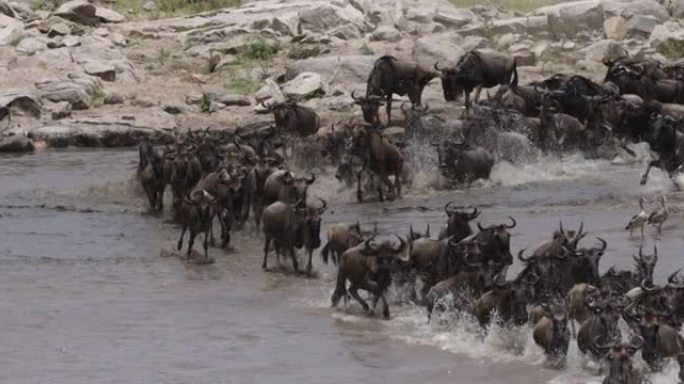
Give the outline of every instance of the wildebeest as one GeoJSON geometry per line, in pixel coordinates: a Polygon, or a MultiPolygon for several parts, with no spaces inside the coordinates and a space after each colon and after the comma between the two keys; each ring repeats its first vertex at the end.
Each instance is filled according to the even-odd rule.
{"type": "Polygon", "coordinates": [[[568,313],[564,302],[559,302],[548,305],[544,304],[542,305],[548,316],[545,316],[534,325],[533,338],[536,344],[541,347],[549,358],[558,360],[559,364],[567,355],[570,338],[570,332],[568,326],[568,313]]]}
{"type": "Polygon", "coordinates": [[[585,237],[587,233],[583,231],[583,223],[581,223],[578,231],[571,230],[565,231],[563,227],[563,223],[561,221],[559,232],[554,232],[553,239],[542,242],[533,252],[532,257],[548,257],[561,256],[563,253],[565,248],[573,251],[577,249],[579,241],[585,237]]]}
{"type": "Polygon", "coordinates": [[[531,274],[519,274],[514,281],[506,281],[504,273],[500,273],[494,280],[493,289],[483,294],[475,303],[474,308],[475,314],[481,326],[485,327],[491,322],[491,315],[494,310],[498,311],[499,319],[503,324],[523,325],[528,322],[527,304],[530,300],[532,293],[534,284],[538,281],[538,277],[531,274]]]}
{"type": "Polygon", "coordinates": [[[164,177],[164,161],[161,155],[146,139],[139,144],[139,161],[137,171],[137,175],[148,200],[151,210],[163,211],[163,196],[166,184],[164,177]]]}
{"type": "Polygon", "coordinates": [[[188,229],[190,233],[187,252],[187,257],[191,256],[192,249],[196,237],[198,233],[204,233],[204,240],[203,244],[205,260],[209,260],[208,253],[209,238],[212,230],[212,222],[216,213],[215,205],[216,201],[215,197],[206,191],[197,189],[192,192],[179,204],[178,211],[178,215],[182,230],[181,235],[178,241],[177,248],[180,252],[182,248],[184,235],[188,229]]]}
{"type": "Polygon", "coordinates": [[[649,308],[637,308],[632,304],[625,309],[623,316],[628,323],[644,340],[644,344],[642,354],[642,358],[648,363],[652,370],[656,371],[662,369],[665,358],[673,357],[676,358],[684,353],[684,339],[679,333],[677,329],[663,322],[663,318],[667,318],[673,314],[665,313],[649,308]]]}
{"type": "Polygon", "coordinates": [[[465,54],[453,68],[440,68],[436,62],[434,68],[441,72],[442,85],[446,101],[456,101],[462,92],[465,96],[466,115],[470,107],[470,93],[476,88],[475,102],[478,102],[482,86],[489,88],[502,84],[510,84],[517,85],[518,79],[516,59],[509,55],[487,50],[472,50],[465,54]]]}
{"type": "Polygon", "coordinates": [[[268,177],[276,171],[278,165],[282,163],[282,159],[278,158],[265,157],[259,154],[252,168],[246,178],[245,184],[243,188],[245,193],[247,209],[251,206],[253,211],[256,227],[260,226],[263,208],[266,206],[265,201],[265,184],[268,177]]]}
{"type": "Polygon", "coordinates": [[[480,231],[474,238],[479,242],[483,260],[489,260],[506,265],[512,265],[513,259],[510,250],[510,234],[508,230],[516,227],[517,223],[515,219],[509,216],[511,223],[510,225],[503,224],[491,225],[485,228],[478,221],[477,226],[480,231]]]}
{"type": "Polygon", "coordinates": [[[301,137],[312,135],[316,133],[320,127],[320,118],[316,112],[311,108],[294,103],[288,102],[275,102],[270,104],[262,104],[267,110],[273,113],[277,130],[283,134],[301,137]]]}
{"type": "Polygon", "coordinates": [[[458,210],[454,202],[450,202],[445,205],[444,210],[448,217],[446,228],[440,233],[439,238],[440,240],[447,237],[451,237],[455,241],[459,241],[473,234],[470,224],[471,221],[476,219],[480,214],[479,208],[474,207],[472,212],[463,212],[458,210]]]}
{"type": "MultiPolygon", "coordinates": [[[[230,231],[232,226],[236,208],[234,204],[234,197],[237,188],[241,187],[242,175],[235,173],[230,173],[225,169],[222,170],[210,173],[200,180],[194,190],[203,190],[208,192],[215,200],[214,208],[221,227],[221,246],[224,247],[228,245],[230,241],[230,231]]],[[[213,233],[210,234],[213,240],[213,233]]]]}
{"type": "MultiPolygon", "coordinates": [[[[365,100],[370,100],[377,99],[378,96],[385,97],[387,116],[387,124],[391,123],[391,112],[392,98],[394,94],[401,96],[407,95],[413,105],[421,105],[421,98],[424,87],[433,79],[439,77],[439,73],[429,70],[411,62],[399,60],[391,56],[383,56],[376,60],[376,61],[367,81],[367,86],[365,100]]],[[[373,114],[371,108],[379,108],[380,104],[368,104],[369,111],[364,110],[364,117],[368,123],[373,123],[379,119],[377,111],[373,114]]]]}
{"type": "Polygon", "coordinates": [[[174,217],[178,216],[178,208],[186,196],[194,187],[201,177],[202,172],[200,163],[194,154],[194,149],[192,146],[178,145],[174,154],[167,156],[164,165],[164,179],[171,187],[173,199],[173,205],[174,217]]]}
{"type": "Polygon", "coordinates": [[[305,246],[309,256],[307,267],[307,273],[312,274],[312,253],[320,244],[320,218],[328,204],[320,198],[321,207],[313,207],[304,200],[294,204],[290,204],[279,201],[272,204],[265,208],[263,214],[263,231],[265,239],[262,269],[267,270],[267,260],[271,242],[273,241],[277,257],[281,255],[288,255],[291,259],[295,273],[299,271],[296,250],[305,246]]]}
{"type": "Polygon", "coordinates": [[[622,309],[627,305],[624,301],[614,299],[611,301],[607,300],[603,300],[599,302],[591,302],[589,306],[593,313],[592,316],[581,325],[577,337],[577,342],[579,350],[585,354],[589,353],[594,359],[598,360],[604,357],[605,351],[596,347],[594,341],[597,340],[603,342],[620,340],[620,332],[618,327],[618,323],[622,309]]]}
{"type": "Polygon", "coordinates": [[[288,203],[303,202],[306,200],[308,187],[315,182],[316,177],[313,173],[309,172],[307,177],[296,176],[294,173],[288,170],[277,170],[269,175],[264,182],[263,193],[263,202],[265,206],[269,205],[276,201],[280,201],[288,203]]]}
{"type": "Polygon", "coordinates": [[[430,143],[438,149],[439,169],[441,174],[448,179],[460,182],[470,182],[479,179],[487,179],[495,162],[491,154],[486,150],[478,146],[468,144],[463,141],[458,142],[454,140],[448,139],[440,143],[434,140],[430,143]]]}
{"type": "Polygon", "coordinates": [[[391,271],[393,263],[404,251],[406,244],[405,240],[398,236],[400,244],[397,248],[387,240],[377,244],[373,244],[373,239],[368,239],[361,244],[344,252],[340,259],[338,270],[336,287],[331,299],[332,307],[336,306],[341,298],[345,297],[349,294],[360,303],[367,314],[372,314],[380,299],[383,303],[383,316],[388,319],[390,317],[389,306],[385,297],[385,292],[391,284],[391,271]],[[358,293],[358,289],[368,291],[374,295],[372,306],[370,308],[367,303],[358,293]],[[351,286],[347,289],[346,284],[348,280],[351,286]]]}
{"type": "Polygon", "coordinates": [[[604,356],[608,363],[609,371],[602,384],[640,384],[644,381],[642,375],[634,365],[632,359],[638,350],[642,348],[644,344],[643,338],[636,336],[628,343],[621,343],[617,340],[603,341],[597,337],[592,342],[593,348],[598,351],[600,355],[604,356]]]}
{"type": "MultiPolygon", "coordinates": [[[[367,129],[362,127],[356,131],[353,141],[352,148],[353,153],[360,157],[363,163],[363,171],[359,173],[357,184],[357,199],[363,202],[363,192],[361,184],[361,174],[368,170],[374,173],[381,182],[394,191],[397,198],[401,198],[401,183],[402,173],[404,169],[404,157],[399,148],[385,140],[380,133],[367,129]],[[390,175],[394,176],[394,186],[389,179],[390,175]]],[[[382,189],[382,185],[378,184],[378,188],[379,200],[384,201],[384,195],[382,189]]]]}
{"type": "Polygon", "coordinates": [[[647,169],[642,176],[640,183],[642,185],[646,184],[651,168],[656,166],[664,170],[671,176],[680,169],[684,162],[684,133],[681,132],[682,120],[669,115],[664,115],[660,114],[655,116],[651,125],[652,131],[647,140],[652,150],[658,154],[658,159],[654,160],[650,162],[647,169]]]}
{"type": "Polygon", "coordinates": [[[546,105],[543,101],[540,116],[540,140],[539,144],[543,150],[548,150],[554,147],[561,154],[566,150],[578,149],[580,145],[584,143],[585,127],[578,119],[568,114],[562,113],[557,109],[546,105]]]}
{"type": "Polygon", "coordinates": [[[362,230],[360,223],[356,222],[355,224],[341,223],[330,225],[327,230],[327,241],[321,252],[321,257],[326,264],[329,258],[336,264],[341,256],[346,250],[355,246],[370,238],[377,236],[377,223],[374,227],[372,231],[366,231],[362,230]]]}

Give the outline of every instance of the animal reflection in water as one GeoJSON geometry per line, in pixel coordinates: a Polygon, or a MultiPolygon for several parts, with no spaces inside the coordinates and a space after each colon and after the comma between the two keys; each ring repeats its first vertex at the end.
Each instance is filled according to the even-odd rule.
{"type": "MultiPolygon", "coordinates": [[[[370,194],[380,201],[401,199],[413,180],[413,170],[437,174],[459,188],[489,176],[497,160],[517,162],[578,152],[590,157],[635,156],[628,143],[647,142],[653,155],[640,181],[645,185],[654,166],[674,176],[682,169],[684,102],[681,65],[666,66],[651,59],[636,59],[625,55],[604,63],[608,69],[602,83],[583,76],[558,74],[539,81],[520,83],[515,57],[489,50],[471,50],[452,67],[436,64],[431,68],[389,56],[378,57],[369,75],[363,97],[352,91],[348,101],[360,107],[359,116],[326,123],[317,110],[295,100],[262,103],[263,111],[273,115],[273,122],[244,127],[239,135],[203,130],[179,134],[161,150],[148,141],[140,142],[137,174],[152,211],[163,212],[165,187],[171,187],[173,220],[182,230],[176,248],[182,249],[186,232],[190,232],[186,254],[192,257],[195,238],[202,234],[203,260],[209,261],[209,246],[214,243],[214,223],[220,228],[220,248],[229,247],[232,232],[254,225],[264,236],[262,269],[267,270],[271,248],[277,257],[289,257],[294,271],[299,272],[297,250],[304,249],[308,257],[305,273],[313,275],[313,252],[321,246],[321,227],[326,227],[326,242],[320,252],[322,260],[337,265],[332,306],[354,299],[369,316],[381,302],[383,318],[390,319],[387,289],[393,285],[407,289],[412,302],[426,307],[428,320],[446,309],[440,304],[446,296],[456,298],[456,311],[474,317],[482,327],[531,327],[533,340],[556,365],[563,366],[570,344],[576,343],[581,354],[606,366],[606,383],[639,383],[645,380],[634,363],[637,350],[655,373],[670,359],[684,364],[683,342],[679,333],[684,315],[684,282],[675,271],[662,286],[652,279],[659,251],[647,256],[640,247],[634,270],[610,269],[600,276],[598,266],[609,245],[597,236],[595,245],[588,246],[583,223],[576,232],[561,226],[533,251],[520,250],[516,256],[523,269],[512,275],[511,232],[520,230],[514,218],[472,227],[482,211],[453,202],[445,205],[446,225],[435,239],[410,227],[408,236],[381,237],[378,228],[356,223],[324,223],[328,202],[308,191],[320,178],[300,168],[322,170],[333,166],[337,180],[349,187],[355,186],[357,202],[367,201],[370,194]],[[447,104],[465,96],[464,115],[454,115],[449,108],[431,108],[421,100],[424,88],[439,78],[447,104]],[[404,123],[392,120],[392,104],[407,95],[400,105],[404,123]],[[481,88],[499,87],[492,97],[480,102],[481,88]],[[617,323],[627,322],[630,336],[623,340],[617,323]],[[370,305],[358,291],[370,293],[370,305]],[[382,105],[386,107],[386,118],[379,113],[382,105]],[[477,90],[473,104],[470,97],[471,90],[477,90]]],[[[668,235],[664,225],[670,216],[665,195],[649,215],[644,197],[639,200],[640,209],[624,229],[639,230],[642,243],[647,237],[646,224],[654,225],[659,237],[668,235]]]]}

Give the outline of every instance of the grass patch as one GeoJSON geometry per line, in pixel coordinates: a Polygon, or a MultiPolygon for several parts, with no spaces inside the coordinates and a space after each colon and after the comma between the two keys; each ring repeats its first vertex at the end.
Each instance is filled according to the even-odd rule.
{"type": "Polygon", "coordinates": [[[10,41],[10,45],[14,47],[17,47],[23,39],[24,36],[19,36],[10,41]]]}
{"type": "Polygon", "coordinates": [[[287,57],[291,59],[298,60],[314,57],[318,56],[324,53],[324,48],[318,44],[309,44],[305,45],[301,44],[298,44],[291,47],[287,53],[287,57]]]}
{"type": "Polygon", "coordinates": [[[143,0],[116,0],[115,4],[117,9],[134,14],[138,14],[142,12],[143,0]]]}
{"type": "Polygon", "coordinates": [[[230,79],[224,85],[224,89],[232,93],[241,95],[246,96],[250,95],[256,92],[261,86],[258,82],[250,78],[246,77],[241,77],[237,76],[230,79]]]}
{"type": "Polygon", "coordinates": [[[158,51],[157,59],[159,62],[159,63],[163,64],[167,62],[171,56],[170,52],[163,48],[160,48],[158,51]]]}
{"type": "Polygon", "coordinates": [[[280,47],[276,44],[271,43],[262,38],[259,37],[254,39],[254,40],[247,44],[245,52],[242,55],[244,59],[251,60],[267,61],[272,59],[280,51],[280,47]]]}
{"type": "Polygon", "coordinates": [[[51,12],[55,10],[67,0],[33,0],[31,3],[31,8],[35,11],[40,10],[49,11],[51,12]]]}
{"type": "Polygon", "coordinates": [[[244,1],[242,0],[157,0],[157,4],[158,10],[165,13],[178,14],[190,14],[211,11],[219,9],[235,7],[242,5],[244,1]]]}
{"type": "Polygon", "coordinates": [[[210,95],[204,92],[200,101],[200,111],[203,113],[211,113],[212,111],[212,100],[210,95]]]}
{"type": "Polygon", "coordinates": [[[93,92],[91,96],[92,107],[94,108],[98,108],[103,106],[104,105],[104,101],[106,97],[105,93],[100,88],[96,88],[93,92]]]}
{"type": "Polygon", "coordinates": [[[359,53],[363,55],[368,55],[370,56],[375,55],[374,51],[364,43],[359,49],[359,53]]]}
{"type": "Polygon", "coordinates": [[[673,40],[667,40],[658,47],[658,51],[665,56],[668,60],[675,61],[679,59],[684,56],[684,44],[677,42],[673,40]]]}
{"type": "Polygon", "coordinates": [[[560,3],[567,0],[450,0],[451,3],[458,7],[467,8],[478,5],[495,6],[516,11],[529,12],[543,6],[551,5],[560,3]]]}

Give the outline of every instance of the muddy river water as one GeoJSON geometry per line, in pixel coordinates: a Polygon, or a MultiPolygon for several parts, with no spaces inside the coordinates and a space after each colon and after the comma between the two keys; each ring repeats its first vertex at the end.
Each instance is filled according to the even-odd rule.
{"type": "MultiPolygon", "coordinates": [[[[0,157],[0,348],[2,355],[0,382],[18,384],[53,383],[171,384],[274,383],[575,383],[602,382],[602,378],[585,369],[573,341],[567,368],[560,371],[545,367],[543,353],[534,345],[529,329],[482,334],[477,325],[465,319],[446,324],[428,324],[423,309],[409,305],[393,304],[391,321],[363,317],[357,304],[336,310],[328,308],[336,270],[315,259],[318,278],[305,278],[286,273],[266,273],[261,270],[262,236],[250,227],[234,235],[233,251],[209,250],[216,262],[208,267],[188,264],[175,257],[162,257],[163,249],[172,249],[179,231],[158,217],[141,214],[145,207],[132,179],[137,158],[135,150],[50,150],[29,155],[0,157]]],[[[491,181],[463,191],[435,191],[429,175],[419,175],[405,198],[396,202],[359,204],[328,175],[322,175],[311,192],[330,201],[322,225],[359,220],[367,225],[377,220],[381,234],[407,234],[409,221],[419,230],[429,223],[436,229],[444,223],[443,205],[450,200],[482,207],[483,224],[506,221],[509,214],[519,221],[511,240],[513,253],[547,239],[562,218],[568,227],[577,227],[582,220],[591,236],[602,236],[610,244],[601,264],[601,272],[614,265],[630,269],[641,240],[629,238],[623,227],[638,210],[637,199],[643,193],[654,207],[660,193],[667,193],[673,215],[658,238],[652,228],[647,229],[646,250],[657,244],[660,256],[655,278],[661,283],[673,269],[684,267],[684,225],[680,208],[684,200],[662,174],[654,171],[649,186],[638,186],[642,163],[622,164],[571,157],[521,166],[497,164],[491,181]]],[[[651,378],[654,383],[674,383],[677,369],[673,364],[651,378]]]]}

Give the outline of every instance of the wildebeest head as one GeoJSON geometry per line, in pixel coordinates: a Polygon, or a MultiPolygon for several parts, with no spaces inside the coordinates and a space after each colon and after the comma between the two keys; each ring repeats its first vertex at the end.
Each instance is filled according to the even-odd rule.
{"type": "Polygon", "coordinates": [[[602,298],[587,300],[587,305],[597,320],[605,329],[605,336],[610,340],[616,340],[620,338],[620,332],[618,324],[622,310],[627,306],[627,299],[623,297],[616,299],[609,295],[609,298],[602,298]]]}
{"type": "Polygon", "coordinates": [[[294,176],[292,172],[284,172],[280,179],[284,186],[291,189],[295,201],[305,202],[307,195],[308,187],[316,181],[316,177],[312,172],[308,172],[308,177],[294,176]]]}
{"type": "Polygon", "coordinates": [[[450,202],[445,205],[444,210],[448,217],[447,224],[447,235],[454,236],[457,241],[465,238],[469,236],[473,233],[470,222],[480,216],[480,211],[475,206],[471,212],[467,212],[459,211],[454,202],[450,202]]]}
{"type": "Polygon", "coordinates": [[[314,206],[306,203],[306,201],[299,202],[296,209],[297,213],[301,219],[303,224],[301,229],[302,233],[302,243],[308,247],[306,248],[315,249],[321,246],[320,236],[321,216],[325,211],[327,207],[327,202],[319,197],[318,199],[321,204],[318,208],[314,206]]]}
{"type": "Polygon", "coordinates": [[[585,237],[587,233],[583,231],[583,223],[580,224],[578,231],[571,230],[565,231],[562,222],[560,224],[560,234],[563,239],[563,245],[567,248],[572,250],[576,250],[578,245],[579,241],[585,237]]]}
{"type": "Polygon", "coordinates": [[[385,105],[384,99],[384,95],[381,94],[377,95],[370,95],[367,97],[360,96],[356,96],[354,90],[351,95],[354,101],[354,103],[360,106],[363,114],[364,121],[370,124],[380,124],[379,110],[381,106],[385,105]]]}
{"type": "Polygon", "coordinates": [[[456,101],[463,92],[464,90],[461,84],[462,79],[463,75],[459,69],[455,68],[440,68],[438,61],[434,66],[435,70],[441,72],[441,78],[444,95],[446,101],[456,101]]]}
{"type": "Polygon", "coordinates": [[[648,280],[649,282],[653,282],[653,277],[654,269],[656,265],[658,258],[657,246],[654,244],[654,253],[651,255],[643,255],[643,245],[641,245],[639,249],[639,257],[632,255],[635,262],[636,271],[640,274],[641,277],[648,280]]]}
{"type": "Polygon", "coordinates": [[[364,162],[362,158],[352,152],[354,143],[352,139],[348,138],[345,142],[345,148],[336,171],[335,177],[338,181],[343,182],[350,188],[356,180],[359,173],[364,166],[364,162]]]}
{"type": "MultiPolygon", "coordinates": [[[[638,332],[644,340],[644,344],[642,354],[643,359],[654,369],[658,369],[657,365],[660,361],[662,356],[662,352],[659,347],[659,331],[662,326],[668,327],[663,321],[672,315],[672,309],[668,307],[668,312],[655,310],[654,308],[638,306],[634,304],[629,304],[624,311],[623,316],[630,326],[638,332]]],[[[676,335],[668,335],[676,338],[676,335]]]]}
{"type": "Polygon", "coordinates": [[[502,263],[491,261],[481,261],[481,252],[477,243],[478,242],[464,242],[463,245],[464,263],[467,268],[477,273],[476,278],[476,286],[470,287],[473,289],[479,291],[484,291],[492,288],[494,283],[495,278],[506,266],[502,263]]]}
{"type": "Polygon", "coordinates": [[[537,282],[539,278],[531,273],[522,274],[513,281],[504,281],[502,276],[503,272],[494,279],[494,292],[498,294],[502,297],[499,307],[499,314],[504,322],[512,322],[517,325],[524,325],[528,322],[527,304],[531,299],[533,291],[533,287],[537,282]]]}
{"type": "Polygon", "coordinates": [[[651,115],[651,133],[646,135],[646,140],[654,151],[662,155],[665,154],[672,154],[676,151],[677,139],[677,135],[676,134],[678,127],[682,125],[682,121],[671,115],[655,113],[651,115]]]}
{"type": "Polygon", "coordinates": [[[607,242],[601,238],[596,238],[601,244],[595,247],[587,249],[583,248],[573,251],[567,248],[564,249],[567,254],[574,254],[575,258],[573,269],[573,272],[577,281],[593,284],[597,284],[600,278],[599,271],[599,263],[607,247],[607,242]]]}
{"type": "Polygon", "coordinates": [[[463,140],[459,141],[448,139],[441,142],[441,143],[433,139],[430,144],[437,148],[439,167],[442,174],[448,177],[456,176],[452,173],[456,173],[460,169],[459,165],[463,160],[464,152],[471,147],[463,140]]]}
{"type": "Polygon", "coordinates": [[[602,342],[601,337],[596,335],[593,340],[593,347],[604,355],[609,365],[609,372],[603,382],[608,384],[627,383],[641,383],[640,375],[633,365],[633,358],[637,351],[643,347],[645,341],[639,336],[634,336],[629,343],[618,343],[614,341],[602,342]]]}
{"type": "Polygon", "coordinates": [[[426,229],[424,233],[414,231],[413,228],[412,224],[410,224],[409,232],[408,241],[410,244],[414,241],[420,238],[429,238],[430,236],[430,226],[429,222],[426,226],[426,229]]]}
{"type": "Polygon", "coordinates": [[[532,256],[524,257],[525,248],[518,252],[518,258],[521,262],[527,264],[522,273],[531,273],[539,278],[535,284],[535,289],[534,293],[536,298],[547,298],[552,297],[558,293],[559,287],[559,282],[562,281],[562,270],[559,265],[559,262],[563,262],[567,260],[565,255],[559,254],[550,255],[550,257],[532,256]]]}
{"type": "Polygon", "coordinates": [[[512,256],[510,250],[510,234],[508,230],[516,227],[516,220],[510,216],[511,224],[509,225],[504,224],[492,225],[486,228],[482,226],[480,222],[476,223],[480,232],[477,236],[481,246],[482,253],[491,260],[504,263],[508,265],[512,264],[512,256]]]}
{"type": "Polygon", "coordinates": [[[401,259],[407,244],[405,240],[399,236],[395,235],[399,241],[399,245],[397,247],[388,240],[383,241],[379,243],[374,243],[374,237],[366,240],[363,245],[362,252],[366,255],[374,257],[374,272],[382,271],[389,272],[395,264],[395,259],[401,259]]]}

